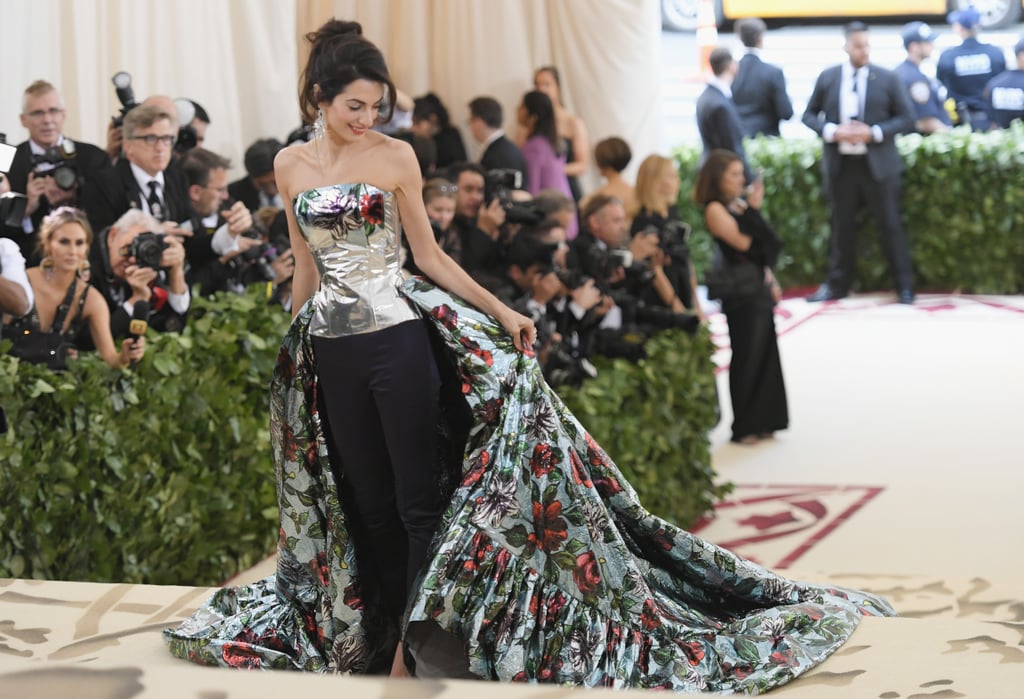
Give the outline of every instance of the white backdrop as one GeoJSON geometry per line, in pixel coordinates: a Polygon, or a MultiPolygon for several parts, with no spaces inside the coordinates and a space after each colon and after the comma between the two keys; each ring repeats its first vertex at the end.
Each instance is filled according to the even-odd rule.
{"type": "Polygon", "coordinates": [[[156,92],[196,100],[211,114],[206,146],[232,159],[238,175],[245,146],[261,136],[282,138],[299,124],[296,92],[297,76],[307,50],[301,37],[332,15],[362,22],[366,36],[382,47],[398,87],[415,96],[431,90],[441,96],[472,154],[477,151],[466,129],[467,104],[475,95],[492,95],[505,106],[507,130],[514,130],[515,105],[531,84],[533,69],[552,62],[561,72],[565,105],[587,122],[592,144],[609,135],[624,136],[635,152],[633,168],[660,144],[661,118],[659,43],[660,19],[657,0],[169,0],[3,0],[0,4],[0,129],[12,144],[27,138],[18,118],[24,87],[40,77],[57,85],[68,109],[65,131],[69,136],[103,146],[108,119],[120,109],[110,79],[119,69],[131,72],[138,100],[156,92]]]}

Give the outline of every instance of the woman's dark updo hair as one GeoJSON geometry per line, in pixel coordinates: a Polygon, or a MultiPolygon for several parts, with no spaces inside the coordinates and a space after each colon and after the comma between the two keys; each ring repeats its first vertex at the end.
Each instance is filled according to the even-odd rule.
{"type": "Polygon", "coordinates": [[[360,23],[331,19],[314,32],[307,33],[305,38],[312,44],[308,60],[300,80],[299,104],[303,119],[308,123],[314,121],[321,103],[330,102],[350,84],[356,80],[363,79],[382,84],[385,88],[384,102],[377,121],[383,123],[390,120],[392,110],[396,100],[396,89],[390,78],[388,69],[382,53],[374,44],[362,36],[362,28],[360,23]]]}

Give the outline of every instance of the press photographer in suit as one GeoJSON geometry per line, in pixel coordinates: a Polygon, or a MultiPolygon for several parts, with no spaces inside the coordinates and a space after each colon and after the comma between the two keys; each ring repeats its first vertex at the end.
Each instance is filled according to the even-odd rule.
{"type": "Polygon", "coordinates": [[[82,199],[82,207],[87,213],[94,230],[101,231],[131,209],[138,209],[156,218],[165,232],[177,231],[179,223],[190,219],[190,212],[187,181],[179,168],[170,166],[172,155],[178,132],[177,117],[159,106],[144,104],[133,109],[125,116],[123,125],[124,143],[123,147],[124,155],[114,167],[100,173],[86,184],[82,199]]]}
{"type": "Polygon", "coordinates": [[[147,213],[132,208],[124,214],[107,230],[98,235],[90,253],[92,275],[91,282],[102,294],[110,307],[112,336],[116,339],[128,337],[130,323],[136,302],[145,300],[149,305],[149,327],[159,332],[181,332],[184,328],[191,300],[185,277],[185,250],[179,237],[162,231],[159,221],[147,213]]]}
{"type": "Polygon", "coordinates": [[[877,222],[901,303],[912,304],[914,299],[912,264],[907,237],[901,219],[901,182],[904,165],[895,143],[895,137],[914,128],[915,114],[901,80],[894,72],[869,64],[869,28],[859,21],[845,27],[845,50],[850,60],[821,72],[801,120],[824,139],[822,166],[826,191],[832,208],[832,236],[828,280],[807,300],[816,301],[839,299],[849,294],[856,265],[857,217],[865,207],[877,222]]]}
{"type": "Polygon", "coordinates": [[[36,233],[42,220],[52,209],[62,205],[74,205],[79,199],[83,183],[98,173],[111,167],[105,152],[95,145],[70,139],[63,132],[66,112],[61,95],[52,84],[38,79],[25,89],[21,117],[21,125],[29,131],[29,139],[18,145],[8,175],[12,191],[27,195],[27,205],[20,231],[8,229],[5,233],[17,243],[24,258],[31,264],[35,258],[37,243],[36,233]]]}

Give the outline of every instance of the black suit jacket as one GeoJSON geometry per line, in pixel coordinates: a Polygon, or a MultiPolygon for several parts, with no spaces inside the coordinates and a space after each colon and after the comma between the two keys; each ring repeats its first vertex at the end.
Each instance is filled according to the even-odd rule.
{"type": "Polygon", "coordinates": [[[522,188],[527,189],[526,174],[526,164],[521,151],[518,146],[506,137],[502,135],[491,143],[484,151],[480,160],[480,164],[485,170],[500,169],[510,169],[519,171],[522,176],[522,188]]]}
{"type": "Polygon", "coordinates": [[[229,195],[233,200],[242,202],[251,213],[255,213],[260,207],[259,191],[253,184],[249,176],[245,177],[229,184],[228,189],[229,195]]]}
{"type": "MultiPolygon", "coordinates": [[[[100,172],[111,169],[111,163],[106,153],[96,145],[64,138],[73,142],[75,147],[74,165],[77,169],[82,183],[87,182],[100,172]]],[[[31,217],[34,230],[33,234],[25,234],[23,229],[5,230],[6,235],[17,242],[26,261],[34,262],[36,256],[37,234],[43,219],[53,209],[45,198],[31,217]]],[[[12,191],[24,194],[27,190],[28,178],[32,170],[32,154],[29,141],[25,141],[17,146],[10,170],[7,174],[12,191]]],[[[80,188],[77,204],[81,204],[83,184],[80,188]]]]}
{"type": "MultiPolygon", "coordinates": [[[[903,169],[903,162],[895,145],[896,135],[914,130],[915,114],[907,93],[900,78],[893,72],[869,63],[868,70],[867,87],[865,91],[863,121],[872,127],[878,126],[883,134],[882,142],[868,142],[867,154],[869,168],[874,180],[881,180],[900,174],[903,169]]],[[[805,124],[821,136],[827,123],[838,124],[840,120],[840,93],[842,78],[842,65],[837,65],[823,71],[819,76],[802,118],[805,124]]],[[[826,178],[836,172],[843,156],[839,153],[838,144],[825,142],[822,165],[826,178]]]]}
{"type": "MultiPolygon", "coordinates": [[[[127,159],[122,158],[115,166],[98,174],[86,184],[81,201],[96,234],[98,235],[131,208],[145,209],[142,203],[145,197],[138,184],[127,159]]],[[[173,161],[164,172],[164,187],[165,221],[182,222],[191,218],[192,213],[188,195],[188,186],[185,175],[173,161]]]]}
{"type": "Polygon", "coordinates": [[[779,136],[779,122],[793,117],[793,107],[786,91],[785,80],[782,69],[766,63],[754,53],[748,53],[739,60],[738,72],[731,86],[732,97],[739,116],[744,136],[751,137],[761,134],[772,136],[779,136]]]}
{"type": "Polygon", "coordinates": [[[742,142],[743,134],[738,113],[732,100],[714,85],[709,85],[699,97],[696,104],[696,116],[704,150],[704,159],[713,149],[724,149],[737,154],[743,162],[746,178],[748,182],[753,180],[753,174],[747,163],[742,142]]]}

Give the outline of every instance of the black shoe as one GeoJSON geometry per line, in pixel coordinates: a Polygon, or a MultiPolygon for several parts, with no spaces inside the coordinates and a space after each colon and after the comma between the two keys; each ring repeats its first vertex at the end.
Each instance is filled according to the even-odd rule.
{"type": "Polygon", "coordinates": [[[846,297],[846,293],[840,293],[833,291],[827,283],[823,283],[816,291],[806,298],[806,301],[811,303],[835,300],[841,299],[846,297]]]}
{"type": "Polygon", "coordinates": [[[915,297],[913,290],[909,289],[903,289],[898,292],[898,300],[900,304],[912,305],[914,303],[915,297]]]}

